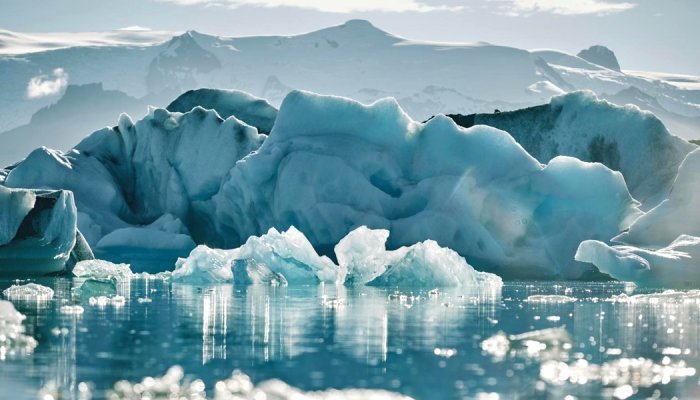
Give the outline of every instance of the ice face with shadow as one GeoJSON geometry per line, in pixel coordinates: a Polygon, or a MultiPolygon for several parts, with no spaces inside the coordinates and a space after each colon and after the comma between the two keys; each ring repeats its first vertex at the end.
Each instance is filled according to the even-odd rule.
{"type": "Polygon", "coordinates": [[[700,213],[697,208],[700,203],[700,191],[697,183],[700,178],[700,150],[695,150],[688,155],[680,166],[672,190],[667,199],[634,222],[629,229],[611,240],[622,244],[611,246],[601,241],[589,240],[581,243],[575,256],[576,260],[595,265],[600,271],[608,274],[617,279],[633,281],[644,286],[682,288],[696,287],[700,276],[698,261],[700,257],[700,213]]]}

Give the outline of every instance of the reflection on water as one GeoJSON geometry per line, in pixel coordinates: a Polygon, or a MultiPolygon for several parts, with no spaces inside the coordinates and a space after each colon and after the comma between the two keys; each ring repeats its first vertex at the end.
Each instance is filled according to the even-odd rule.
{"type": "MultiPolygon", "coordinates": [[[[70,398],[77,398],[88,381],[97,397],[121,378],[137,382],[146,375],[161,375],[173,365],[181,365],[186,373],[203,380],[211,390],[213,382],[228,378],[234,369],[240,369],[257,382],[274,377],[305,390],[352,387],[389,389],[420,399],[447,398],[473,398],[485,393],[498,393],[503,398],[559,398],[571,393],[582,399],[624,393],[664,397],[695,397],[699,396],[697,375],[617,391],[600,379],[583,384],[562,379],[541,379],[541,365],[548,360],[517,352],[498,358],[481,349],[483,341],[503,331],[504,337],[529,338],[520,334],[535,330],[563,327],[572,345],[554,361],[573,366],[581,359],[591,366],[614,366],[619,359],[645,357],[652,365],[684,361],[687,371],[700,367],[699,308],[695,301],[658,301],[614,302],[608,300],[626,291],[623,284],[578,284],[552,287],[552,283],[511,283],[504,286],[502,293],[479,294],[460,291],[423,291],[396,293],[378,288],[350,288],[330,286],[278,287],[218,285],[204,288],[159,280],[137,279],[117,285],[114,294],[126,297],[124,305],[92,305],[73,288],[82,283],[68,278],[45,278],[37,281],[55,290],[54,298],[50,302],[17,304],[17,308],[27,316],[26,331],[40,342],[32,357],[0,363],[0,387],[9,389],[15,398],[36,398],[37,390],[51,381],[70,398]],[[547,297],[531,297],[539,301],[526,301],[531,295],[566,295],[576,301],[547,301],[547,297]],[[59,308],[75,304],[84,306],[84,313],[60,313],[59,308]]],[[[0,281],[0,290],[10,286],[12,281],[0,281]]]]}

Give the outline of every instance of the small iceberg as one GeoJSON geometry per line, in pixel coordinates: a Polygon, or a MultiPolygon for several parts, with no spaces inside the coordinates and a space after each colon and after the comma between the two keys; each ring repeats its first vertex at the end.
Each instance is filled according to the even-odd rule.
{"type": "Polygon", "coordinates": [[[186,259],[179,259],[172,275],[173,281],[201,284],[233,281],[237,284],[264,284],[273,285],[326,283],[335,284],[423,288],[446,287],[475,287],[499,290],[503,284],[501,278],[493,274],[477,271],[467,263],[465,259],[451,249],[445,248],[430,240],[390,251],[384,247],[389,235],[388,230],[373,230],[363,226],[352,231],[334,247],[339,266],[326,257],[318,255],[309,241],[300,231],[293,227],[282,233],[273,228],[261,237],[250,237],[242,247],[231,250],[218,250],[199,245],[186,259]]]}

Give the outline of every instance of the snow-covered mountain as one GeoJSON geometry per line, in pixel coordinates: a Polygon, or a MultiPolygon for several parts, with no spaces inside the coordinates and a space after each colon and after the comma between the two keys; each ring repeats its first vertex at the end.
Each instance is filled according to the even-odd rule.
{"type": "MultiPolygon", "coordinates": [[[[268,100],[277,108],[285,95],[294,89],[344,96],[365,102],[393,96],[412,118],[422,120],[439,113],[465,114],[515,109],[545,103],[553,95],[580,89],[588,89],[613,102],[629,102],[657,114],[673,133],[687,139],[700,137],[700,87],[693,86],[700,78],[638,72],[629,73],[603,67],[577,56],[554,50],[526,50],[483,43],[433,43],[408,40],[383,31],[366,21],[352,20],[344,24],[301,35],[227,38],[190,31],[152,45],[160,36],[133,31],[120,33],[135,35],[140,39],[93,43],[75,39],[73,47],[19,54],[21,46],[13,45],[0,50],[0,133],[27,124],[38,110],[59,100],[65,90],[56,85],[42,97],[26,96],[29,82],[52,81],[51,73],[59,67],[70,85],[102,83],[104,90],[117,90],[155,106],[164,106],[185,90],[210,87],[242,90],[268,100]],[[634,97],[626,92],[634,87],[634,97]]],[[[57,124],[54,128],[55,138],[69,137],[60,148],[68,147],[91,131],[74,132],[73,127],[57,124]]],[[[16,161],[27,155],[24,150],[0,157],[2,165],[16,161]]],[[[121,110],[110,110],[114,116],[98,125],[110,124],[121,110]]],[[[27,129],[26,136],[39,135],[40,129],[27,129]]],[[[68,41],[54,47],[71,46],[68,41]]]]}

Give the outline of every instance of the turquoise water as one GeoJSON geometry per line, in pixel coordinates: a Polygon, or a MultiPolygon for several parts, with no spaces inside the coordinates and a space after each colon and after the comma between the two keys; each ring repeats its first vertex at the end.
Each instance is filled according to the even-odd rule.
{"type": "MultiPolygon", "coordinates": [[[[237,288],[227,284],[203,288],[160,280],[134,279],[117,287],[126,300],[123,305],[90,306],[88,299],[71,299],[72,279],[58,277],[33,280],[55,290],[54,300],[44,303],[15,303],[26,316],[27,333],[40,342],[33,355],[23,358],[0,361],[0,399],[35,399],[40,388],[53,381],[76,399],[80,382],[88,382],[95,398],[100,398],[120,379],[139,381],[145,376],[162,375],[172,365],[181,365],[189,377],[202,379],[209,388],[238,368],[257,382],[275,377],[304,390],[335,388],[381,388],[422,399],[499,398],[593,398],[619,396],[669,398],[700,398],[699,378],[692,368],[700,368],[699,302],[688,296],[655,302],[618,303],[605,300],[631,290],[622,283],[507,282],[500,294],[482,296],[456,291],[403,291],[403,295],[377,288],[295,287],[259,287],[237,288]],[[483,341],[501,331],[508,335],[563,326],[571,342],[559,350],[545,342],[556,354],[515,351],[499,356],[484,350],[483,341]],[[649,364],[641,369],[646,373],[661,367],[648,383],[633,370],[628,378],[606,375],[631,371],[603,368],[603,377],[588,377],[586,382],[572,383],[564,377],[558,381],[541,365],[552,360],[570,365],[579,359],[594,367],[621,359],[642,357],[649,364]],[[578,301],[561,303],[527,301],[528,297],[539,294],[564,294],[578,301]],[[82,315],[69,315],[58,312],[61,305],[79,303],[86,309],[82,315]],[[679,363],[685,367],[682,378],[666,371],[679,363]]],[[[0,280],[0,291],[12,285],[12,280],[0,280]]]]}

